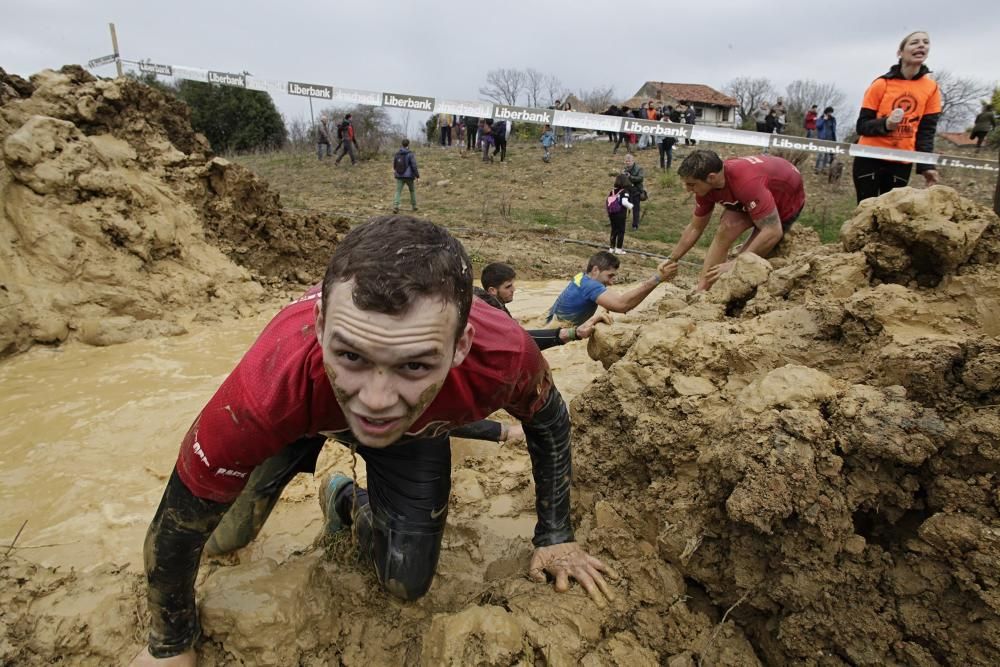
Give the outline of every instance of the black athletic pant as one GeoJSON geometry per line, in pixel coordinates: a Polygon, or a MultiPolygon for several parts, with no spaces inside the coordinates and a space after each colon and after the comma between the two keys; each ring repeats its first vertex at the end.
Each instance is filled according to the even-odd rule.
{"type": "Polygon", "coordinates": [[[466,125],[466,150],[469,151],[473,150],[473,149],[476,144],[476,138],[478,127],[476,126],[470,126],[466,125]]]}
{"type": "Polygon", "coordinates": [[[451,126],[442,126],[440,129],[440,142],[441,146],[452,146],[452,139],[451,126]]]}
{"type": "Polygon", "coordinates": [[[873,158],[855,157],[853,161],[853,170],[852,174],[858,202],[868,198],[879,196],[895,188],[904,187],[908,184],[912,169],[912,164],[887,161],[873,158]]]}
{"type": "MultiPolygon", "coordinates": [[[[150,599],[160,608],[175,609],[172,614],[151,618],[150,645],[154,657],[167,657],[192,644],[200,630],[194,600],[194,580],[203,545],[209,554],[225,553],[244,546],[257,536],[289,481],[300,472],[312,472],[326,437],[302,438],[255,468],[238,500],[230,504],[212,502],[192,495],[174,470],[146,537],[145,560],[150,599]],[[180,562],[188,564],[189,579],[170,576],[180,562]]],[[[415,440],[381,450],[358,445],[357,452],[366,462],[369,490],[357,489],[358,506],[351,511],[354,492],[348,484],[333,503],[345,524],[356,520],[360,555],[371,562],[382,586],[395,596],[412,601],[426,593],[433,579],[440,552],[440,546],[447,515],[450,486],[451,453],[448,433],[437,437],[415,440]]]]}
{"type": "MultiPolygon", "coordinates": [[[[302,437],[256,468],[235,503],[221,503],[194,497],[174,470],[146,536],[144,552],[151,617],[149,648],[155,658],[175,656],[194,644],[199,632],[194,586],[201,554],[207,543],[232,549],[247,543],[255,537],[289,481],[300,472],[312,472],[325,437],[302,437]]],[[[410,440],[380,450],[361,446],[356,449],[367,464],[369,489],[356,491],[358,505],[351,510],[355,493],[348,484],[334,500],[336,510],[344,522],[357,521],[360,554],[370,559],[384,588],[402,599],[415,600],[428,590],[436,569],[448,507],[451,453],[448,433],[439,436],[410,440]]],[[[570,428],[568,411],[558,391],[551,386],[546,403],[524,425],[535,484],[537,521],[533,543],[537,548],[574,540],[569,510],[571,471],[570,428]]]]}
{"type": "Polygon", "coordinates": [[[498,136],[494,138],[494,147],[493,154],[495,157],[499,151],[500,154],[500,160],[502,163],[505,159],[507,143],[506,137],[502,138],[498,136]]]}
{"type": "Polygon", "coordinates": [[[623,212],[613,216],[609,216],[611,229],[609,247],[614,248],[622,248],[625,234],[627,213],[623,212]]]}
{"type": "Polygon", "coordinates": [[[672,152],[673,146],[676,140],[672,138],[664,138],[658,143],[659,153],[659,163],[661,169],[669,169],[672,164],[672,152]]]}
{"type": "Polygon", "coordinates": [[[640,211],[641,199],[641,191],[631,191],[629,199],[633,203],[632,216],[632,229],[638,231],[641,217],[640,211]]]}

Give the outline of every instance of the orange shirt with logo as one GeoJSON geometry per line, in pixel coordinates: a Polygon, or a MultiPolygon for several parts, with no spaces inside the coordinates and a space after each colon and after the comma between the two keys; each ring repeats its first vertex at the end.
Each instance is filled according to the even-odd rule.
{"type": "Polygon", "coordinates": [[[941,113],[941,97],[938,85],[933,79],[925,75],[917,79],[891,78],[878,78],[870,85],[865,94],[862,103],[863,108],[875,110],[878,117],[887,117],[896,107],[904,110],[904,116],[902,122],[888,134],[879,136],[860,136],[859,144],[912,151],[916,149],[916,136],[919,123],[925,114],[941,113]]]}

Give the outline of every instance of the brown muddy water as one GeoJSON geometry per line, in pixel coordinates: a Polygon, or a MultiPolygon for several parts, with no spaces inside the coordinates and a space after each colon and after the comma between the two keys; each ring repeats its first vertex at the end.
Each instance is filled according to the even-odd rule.
{"type": "MultiPolygon", "coordinates": [[[[267,316],[198,327],[181,336],[140,341],[104,348],[73,344],[58,348],[39,348],[0,364],[0,439],[5,443],[0,456],[0,545],[9,545],[24,524],[16,545],[20,556],[44,565],[83,568],[106,561],[137,568],[141,562],[143,536],[173,464],[181,437],[201,408],[266,323],[267,316]]],[[[266,556],[281,561],[293,551],[311,543],[321,522],[315,502],[315,479],[300,475],[290,486],[260,537],[246,550],[251,560],[266,556]]],[[[567,402],[581,392],[602,369],[586,355],[586,343],[576,343],[545,352],[567,402]]],[[[484,527],[505,538],[530,537],[534,522],[532,504],[500,496],[482,518],[484,527]]],[[[510,311],[522,321],[537,321],[565,285],[564,281],[530,282],[520,282],[510,311]]],[[[458,440],[454,442],[455,471],[472,459],[494,456],[497,444],[458,440]]],[[[320,460],[320,473],[335,469],[351,473],[350,455],[343,448],[330,446],[320,460]]],[[[363,479],[363,463],[358,459],[357,471],[363,479]]]]}

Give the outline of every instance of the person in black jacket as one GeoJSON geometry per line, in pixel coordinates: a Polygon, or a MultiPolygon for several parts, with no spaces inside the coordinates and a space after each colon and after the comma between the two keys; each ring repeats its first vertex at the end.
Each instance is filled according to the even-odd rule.
{"type": "Polygon", "coordinates": [[[409,149],[409,139],[405,138],[401,142],[401,147],[394,156],[393,166],[396,183],[395,194],[393,204],[393,213],[398,213],[402,189],[404,185],[409,189],[412,211],[418,210],[415,192],[415,179],[419,179],[419,172],[415,156],[409,149]]]}

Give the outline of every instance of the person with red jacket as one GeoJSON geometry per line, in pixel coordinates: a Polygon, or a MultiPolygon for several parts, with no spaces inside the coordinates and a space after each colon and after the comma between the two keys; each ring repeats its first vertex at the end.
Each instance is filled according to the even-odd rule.
{"type": "Polygon", "coordinates": [[[817,136],[817,129],[818,105],[814,104],[805,114],[804,123],[804,130],[805,128],[807,138],[813,138],[817,136]]]}
{"type": "Polygon", "coordinates": [[[339,143],[337,147],[337,157],[334,164],[338,165],[345,154],[349,155],[353,166],[357,161],[356,150],[358,147],[352,122],[352,114],[349,113],[345,115],[344,119],[338,126],[337,132],[339,143]]]}
{"type": "Polygon", "coordinates": [[[199,562],[207,543],[217,553],[242,546],[254,538],[288,482],[299,472],[314,472],[319,451],[331,439],[353,448],[366,461],[368,489],[359,488],[352,479],[339,474],[323,482],[319,498],[328,535],[353,524],[362,560],[372,567],[386,592],[408,601],[425,595],[435,575],[449,504],[451,472],[449,433],[503,408],[522,423],[532,464],[537,517],[529,575],[540,583],[550,574],[558,591],[565,591],[574,577],[599,605],[614,595],[603,575],[608,569],[575,541],[570,504],[571,458],[569,413],[538,347],[518,322],[473,296],[471,262],[460,242],[438,225],[406,216],[388,216],[354,227],[335,248],[322,283],[278,313],[194,421],[185,438],[146,537],[144,553],[151,621],[148,644],[131,665],[196,665],[194,645],[200,632],[194,594],[199,562]]]}
{"type": "Polygon", "coordinates": [[[800,215],[805,203],[805,193],[801,175],[794,165],[783,158],[767,155],[747,156],[724,161],[712,150],[695,150],[684,159],[677,172],[687,190],[695,195],[695,209],[691,220],[668,259],[660,264],[661,268],[676,262],[692,248],[704,232],[711,218],[716,202],[724,207],[715,236],[706,254],[697,290],[707,290],[724,273],[732,267],[733,261],[725,261],[732,245],[748,230],[754,230],[738,252],[751,252],[765,258],[800,215]]]}
{"type": "MultiPolygon", "coordinates": [[[[927,75],[931,72],[925,64],[930,52],[930,40],[927,32],[919,31],[907,35],[900,43],[897,53],[899,60],[887,73],[874,80],[865,93],[856,126],[860,145],[898,149],[910,151],[932,152],[935,134],[942,107],[941,93],[937,83],[927,75]]],[[[908,184],[912,169],[911,162],[862,157],[853,159],[853,178],[858,202],[908,184]]],[[[917,173],[923,175],[928,186],[939,183],[939,174],[934,164],[917,164],[917,173]]]]}

